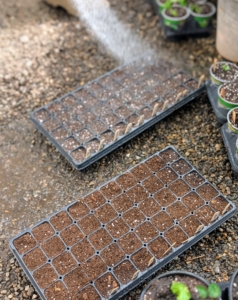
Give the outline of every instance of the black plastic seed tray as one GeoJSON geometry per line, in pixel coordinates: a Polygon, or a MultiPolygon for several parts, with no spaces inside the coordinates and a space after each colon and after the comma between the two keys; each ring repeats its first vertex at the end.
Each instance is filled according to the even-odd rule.
{"type": "Polygon", "coordinates": [[[227,281],[229,282],[221,282],[217,284],[220,286],[222,292],[221,299],[224,300],[228,300],[228,293],[229,283],[231,282],[227,281]]]}
{"type": "Polygon", "coordinates": [[[213,29],[212,22],[205,28],[202,28],[194,21],[192,16],[189,17],[184,24],[179,30],[175,30],[170,27],[165,25],[163,16],[159,13],[159,9],[157,4],[155,0],[150,0],[150,1],[155,11],[157,15],[158,13],[160,23],[166,37],[168,39],[172,41],[178,41],[184,38],[202,38],[207,37],[209,36],[212,29],[213,29]]]}
{"type": "Polygon", "coordinates": [[[233,170],[238,176],[238,155],[236,152],[236,145],[237,135],[229,131],[227,122],[221,127],[221,131],[224,143],[227,150],[229,159],[233,170]]]}
{"type": "Polygon", "coordinates": [[[235,212],[235,205],[227,199],[216,189],[172,147],[168,147],[149,158],[103,185],[87,195],[13,238],[9,246],[42,299],[55,299],[60,300],[73,299],[108,299],[115,300],[120,298],[176,257],[231,217],[235,212]]]}
{"type": "Polygon", "coordinates": [[[224,106],[221,106],[218,101],[218,90],[219,86],[216,85],[211,83],[211,81],[208,81],[206,85],[207,89],[207,94],[211,104],[214,112],[216,116],[217,121],[221,124],[223,124],[227,122],[227,114],[229,110],[229,109],[224,108],[224,106]]]}
{"type": "Polygon", "coordinates": [[[145,64],[141,58],[129,64],[114,70],[104,75],[82,87],[66,95],[31,113],[31,119],[39,130],[42,132],[69,161],[74,167],[81,170],[87,167],[109,153],[125,143],[195,98],[205,90],[205,85],[198,88],[198,82],[185,72],[176,70],[168,64],[151,65],[145,64]]]}

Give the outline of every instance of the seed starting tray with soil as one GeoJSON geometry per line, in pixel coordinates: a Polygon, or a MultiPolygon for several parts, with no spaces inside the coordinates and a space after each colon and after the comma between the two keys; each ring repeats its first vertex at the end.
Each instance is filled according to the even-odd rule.
{"type": "Polygon", "coordinates": [[[85,299],[92,300],[109,299],[114,300],[118,299],[194,244],[232,216],[235,212],[235,205],[228,200],[203,177],[172,147],[168,147],[146,160],[113,179],[77,201],[69,205],[57,213],[18,235],[10,241],[10,247],[22,267],[42,299],[73,300],[85,299]]]}
{"type": "Polygon", "coordinates": [[[209,100],[211,104],[217,120],[220,124],[225,124],[223,123],[227,122],[227,114],[229,110],[229,109],[226,108],[221,106],[218,101],[218,90],[219,86],[215,85],[210,81],[206,83],[207,89],[207,93],[209,100]]]}
{"type": "Polygon", "coordinates": [[[228,156],[233,170],[238,176],[238,154],[236,151],[236,141],[238,136],[228,130],[228,123],[225,123],[221,128],[222,137],[226,148],[228,153],[228,156]]]}
{"type": "Polygon", "coordinates": [[[211,21],[210,23],[206,28],[202,28],[194,21],[192,15],[191,17],[190,15],[184,24],[179,30],[175,30],[164,24],[164,20],[163,16],[159,13],[159,9],[156,0],[149,0],[153,7],[156,13],[159,17],[159,21],[166,37],[168,39],[171,41],[179,41],[184,38],[201,38],[208,37],[213,28],[211,21]]]}
{"type": "Polygon", "coordinates": [[[194,99],[205,90],[205,85],[198,87],[198,82],[185,72],[176,70],[167,63],[152,66],[140,59],[110,72],[89,83],[85,86],[78,89],[66,95],[31,113],[31,119],[37,127],[69,161],[74,167],[81,170],[87,167],[109,153],[150,127],[187,103],[194,99]]]}

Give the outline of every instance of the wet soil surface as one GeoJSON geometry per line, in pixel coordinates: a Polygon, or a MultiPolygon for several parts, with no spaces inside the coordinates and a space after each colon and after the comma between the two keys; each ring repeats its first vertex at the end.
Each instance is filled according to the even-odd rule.
{"type": "MultiPolygon", "coordinates": [[[[110,155],[104,158],[83,172],[76,171],[34,127],[28,119],[29,113],[33,110],[109,71],[119,65],[103,49],[99,48],[94,38],[85,29],[81,21],[67,14],[61,9],[53,9],[40,0],[10,1],[0,3],[1,19],[0,44],[2,49],[0,79],[1,93],[0,108],[0,178],[0,299],[40,299],[8,248],[8,242],[11,237],[48,216],[122,172],[168,145],[174,145],[207,178],[228,197],[237,203],[238,183],[231,170],[229,162],[212,109],[206,97],[202,97],[181,109],[110,155]]],[[[165,58],[186,62],[193,75],[198,78],[203,72],[207,75],[214,56],[221,60],[215,49],[214,31],[210,38],[186,41],[176,44],[166,41],[158,24],[158,18],[149,4],[141,0],[120,2],[111,0],[112,7],[116,9],[120,18],[137,30],[139,34],[157,47],[159,53],[165,58]]],[[[181,268],[196,272],[210,280],[227,281],[237,266],[238,257],[237,250],[237,215],[170,263],[158,273],[181,268]]],[[[67,292],[61,282],[57,281],[45,293],[49,298],[58,293],[57,299],[65,300],[67,292]]],[[[93,249],[88,248],[87,257],[82,257],[82,249],[87,246],[83,240],[75,251],[75,256],[82,260],[88,259],[94,254],[93,249]]],[[[123,299],[138,299],[147,281],[128,293],[123,299]]],[[[157,258],[166,251],[167,247],[159,241],[153,245],[157,258]],[[163,249],[159,252],[161,245],[163,249]]],[[[38,263],[28,259],[29,267],[34,268],[44,261],[43,256],[37,252],[38,263]]],[[[68,125],[71,130],[76,132],[82,129],[82,123],[75,121],[68,125]]],[[[102,205],[91,199],[87,199],[93,208],[102,205]]],[[[116,288],[118,284],[112,277],[110,284],[116,288]]],[[[56,132],[58,138],[64,137],[65,132],[56,132]]],[[[102,281],[106,288],[109,279],[105,277],[102,281]]],[[[144,196],[143,190],[135,190],[144,196]]],[[[35,238],[44,239],[36,233],[35,238]]],[[[73,99],[66,100],[73,105],[73,99]]],[[[51,234],[47,229],[46,234],[51,234]]]]}
{"type": "Polygon", "coordinates": [[[220,95],[226,100],[230,102],[237,103],[238,101],[238,81],[234,81],[236,82],[226,83],[224,84],[220,91],[220,95]]]}

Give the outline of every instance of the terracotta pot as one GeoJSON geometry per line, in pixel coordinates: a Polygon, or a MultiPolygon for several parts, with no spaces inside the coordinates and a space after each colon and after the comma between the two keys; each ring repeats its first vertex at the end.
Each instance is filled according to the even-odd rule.
{"type": "Polygon", "coordinates": [[[238,20],[237,16],[238,12],[238,0],[219,0],[217,10],[217,28],[216,47],[219,53],[226,59],[231,61],[238,62],[238,29],[237,31],[238,25],[238,20]]]}
{"type": "Polygon", "coordinates": [[[65,9],[68,13],[74,15],[74,16],[78,16],[77,10],[74,7],[71,1],[69,0],[43,0],[46,2],[51,5],[55,7],[61,7],[65,9]]]}

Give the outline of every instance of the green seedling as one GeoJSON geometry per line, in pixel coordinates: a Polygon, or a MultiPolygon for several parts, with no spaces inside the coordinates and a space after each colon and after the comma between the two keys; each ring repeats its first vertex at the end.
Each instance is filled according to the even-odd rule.
{"type": "Polygon", "coordinates": [[[198,14],[200,14],[202,11],[202,9],[199,5],[195,4],[191,4],[191,6],[190,6],[192,11],[198,14]]]}
{"type": "MultiPolygon", "coordinates": [[[[220,297],[221,295],[221,291],[220,286],[215,283],[213,283],[209,285],[208,288],[199,285],[197,286],[196,287],[198,291],[198,293],[202,300],[203,299],[215,299],[220,297]]],[[[189,300],[191,299],[191,295],[189,290],[187,286],[183,283],[174,281],[171,285],[171,287],[170,288],[173,294],[176,295],[176,299],[179,300],[189,300]]]]}
{"type": "Polygon", "coordinates": [[[223,70],[228,71],[230,70],[230,67],[229,66],[224,64],[224,65],[221,66],[223,70]]]}

